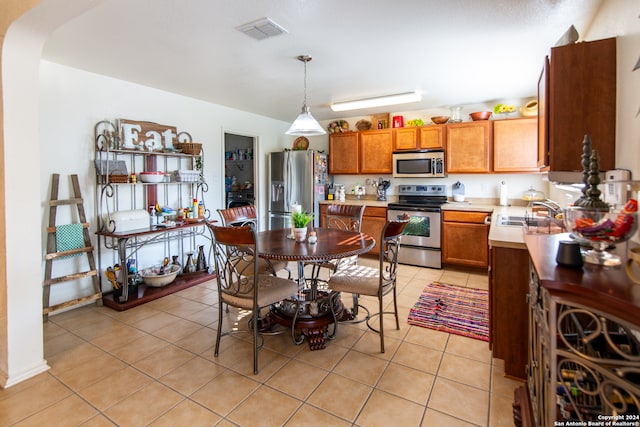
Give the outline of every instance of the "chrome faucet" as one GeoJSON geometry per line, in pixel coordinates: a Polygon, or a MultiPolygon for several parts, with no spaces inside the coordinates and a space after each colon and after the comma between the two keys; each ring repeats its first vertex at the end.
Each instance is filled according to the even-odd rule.
{"type": "Polygon", "coordinates": [[[539,206],[541,206],[547,208],[549,217],[554,218],[558,215],[562,213],[562,209],[558,203],[554,201],[548,199],[544,201],[533,201],[532,203],[532,207],[539,206]]]}

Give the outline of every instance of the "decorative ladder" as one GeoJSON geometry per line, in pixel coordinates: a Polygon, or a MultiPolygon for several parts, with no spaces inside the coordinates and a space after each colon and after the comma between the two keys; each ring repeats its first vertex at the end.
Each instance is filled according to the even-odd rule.
{"type": "Polygon", "coordinates": [[[49,313],[89,301],[97,300],[97,304],[101,305],[102,294],[98,280],[96,265],[93,253],[94,249],[91,243],[84,208],[79,185],[78,176],[74,174],[70,176],[73,189],[74,197],[66,200],[58,200],[59,174],[53,174],[51,193],[49,204],[49,225],[47,229],[47,252],[45,258],[45,278],[43,284],[43,320],[47,322],[49,313]],[[57,252],[56,237],[56,216],[58,206],[73,205],[77,206],[78,217],[82,225],[82,231],[84,246],[76,249],[57,252]],[[57,284],[80,279],[91,276],[94,293],[88,296],[78,298],[50,306],[50,286],[57,284]],[[75,255],[85,253],[88,259],[89,270],[57,277],[52,277],[53,261],[60,260],[71,255],[75,255]]]}

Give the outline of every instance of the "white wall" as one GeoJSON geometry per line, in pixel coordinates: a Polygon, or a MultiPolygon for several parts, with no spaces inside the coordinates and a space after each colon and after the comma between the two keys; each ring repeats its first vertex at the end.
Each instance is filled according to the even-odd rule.
{"type": "MultiPolygon", "coordinates": [[[[224,131],[258,137],[258,170],[266,171],[266,154],[281,149],[290,143],[284,133],[289,124],[279,121],[130,83],[41,60],[40,73],[40,145],[42,161],[40,167],[41,234],[44,254],[48,219],[47,203],[50,197],[51,175],[58,172],[61,176],[60,199],[69,197],[69,174],[78,174],[85,205],[85,210],[92,227],[90,231],[95,242],[96,220],[96,190],[94,161],[94,126],[99,120],[123,118],[134,120],[149,121],[176,126],[178,131],[187,131],[195,141],[203,143],[205,179],[210,188],[203,199],[213,218],[218,219],[216,209],[224,207],[224,131]]],[[[90,294],[90,280],[84,282],[72,282],[52,288],[51,304],[82,294],[90,294]]],[[[103,268],[114,263],[113,253],[103,250],[103,268]]],[[[86,257],[80,257],[67,263],[61,261],[53,266],[62,269],[83,261],[86,257]]],[[[58,224],[64,224],[72,210],[59,208],[58,224]]],[[[266,182],[259,175],[256,180],[263,195],[267,194],[266,182]]],[[[154,254],[141,268],[157,262],[162,256],[154,254]]],[[[267,201],[263,196],[260,204],[267,201]]],[[[261,213],[267,209],[261,206],[261,213]]]]}
{"type": "Polygon", "coordinates": [[[632,71],[634,67],[640,58],[640,3],[635,0],[604,1],[602,7],[592,25],[585,35],[585,40],[595,40],[610,37],[617,37],[617,88],[616,167],[631,170],[633,179],[640,180],[640,115],[640,70],[632,71]]]}

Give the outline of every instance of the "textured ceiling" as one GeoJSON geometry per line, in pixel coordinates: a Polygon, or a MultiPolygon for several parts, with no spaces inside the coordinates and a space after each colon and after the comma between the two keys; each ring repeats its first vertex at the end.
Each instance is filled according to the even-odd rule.
{"type": "MultiPolygon", "coordinates": [[[[294,0],[102,0],[87,12],[59,27],[44,46],[43,58],[50,61],[286,121],[292,121],[299,113],[303,98],[303,64],[295,58],[305,53],[313,57],[307,68],[308,103],[313,115],[321,120],[389,111],[389,107],[350,113],[334,113],[328,108],[331,102],[418,90],[422,95],[422,102],[396,107],[396,112],[535,96],[538,78],[544,56],[570,26],[575,25],[581,35],[586,31],[601,2],[592,0],[294,0]],[[267,16],[288,31],[285,35],[258,41],[238,31],[235,27],[267,16]]],[[[63,4],[65,0],[47,0],[63,4]]]]}

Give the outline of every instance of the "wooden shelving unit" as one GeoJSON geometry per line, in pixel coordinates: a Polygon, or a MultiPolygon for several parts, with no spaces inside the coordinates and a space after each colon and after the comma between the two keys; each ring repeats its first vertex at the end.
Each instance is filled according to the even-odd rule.
{"type": "Polygon", "coordinates": [[[126,302],[119,302],[113,293],[104,294],[103,299],[104,305],[118,311],[124,311],[157,299],[216,278],[215,273],[211,274],[204,272],[199,272],[195,273],[190,273],[183,276],[178,276],[174,282],[166,286],[157,288],[151,287],[141,284],[135,287],[136,293],[130,296],[126,302]]]}

